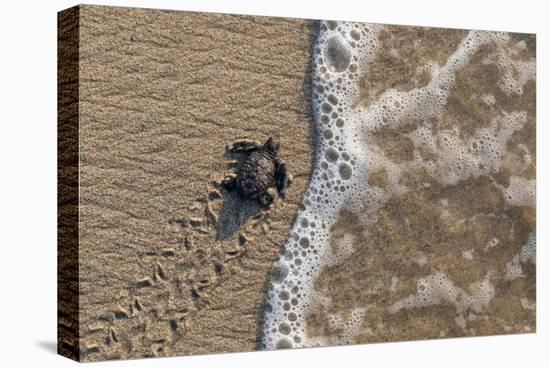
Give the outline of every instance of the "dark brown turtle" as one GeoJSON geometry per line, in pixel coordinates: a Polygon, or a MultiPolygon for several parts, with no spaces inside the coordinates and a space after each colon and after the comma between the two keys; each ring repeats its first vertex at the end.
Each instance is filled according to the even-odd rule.
{"type": "Polygon", "coordinates": [[[279,195],[284,198],[288,180],[287,168],[285,162],[277,157],[280,144],[277,138],[270,137],[263,145],[255,141],[249,140],[239,140],[227,147],[227,151],[233,153],[242,153],[247,155],[239,164],[236,174],[226,176],[223,182],[223,186],[228,190],[237,190],[242,197],[246,199],[257,200],[262,206],[270,206],[274,200],[275,194],[273,187],[275,187],[279,195]]]}

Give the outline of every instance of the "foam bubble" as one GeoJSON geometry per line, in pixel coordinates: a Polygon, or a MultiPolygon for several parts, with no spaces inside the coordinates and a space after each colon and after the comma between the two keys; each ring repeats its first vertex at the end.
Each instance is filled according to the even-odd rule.
{"type": "Polygon", "coordinates": [[[324,50],[324,56],[327,63],[331,70],[338,72],[342,72],[346,70],[350,64],[352,53],[350,47],[344,39],[339,35],[334,35],[328,39],[325,43],[324,50]]]}
{"type": "Polygon", "coordinates": [[[329,162],[333,163],[337,161],[339,157],[339,154],[337,150],[333,148],[327,148],[325,152],[325,159],[329,162]]]}
{"type": "Polygon", "coordinates": [[[339,166],[339,173],[342,179],[344,180],[348,180],[351,178],[352,172],[352,168],[346,163],[341,163],[339,166]]]}

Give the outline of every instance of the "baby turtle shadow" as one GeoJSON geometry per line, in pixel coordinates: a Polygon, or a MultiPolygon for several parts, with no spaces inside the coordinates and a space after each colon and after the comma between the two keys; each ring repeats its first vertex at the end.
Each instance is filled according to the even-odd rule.
{"type": "Polygon", "coordinates": [[[220,208],[218,225],[217,230],[217,240],[224,240],[233,236],[249,218],[253,217],[264,209],[257,201],[249,200],[242,198],[238,192],[223,190],[222,193],[223,203],[220,208]]]}
{"type": "MultiPolygon", "coordinates": [[[[265,209],[255,200],[250,200],[243,198],[236,189],[231,191],[221,188],[221,193],[223,202],[220,208],[218,216],[217,236],[217,240],[224,240],[231,237],[252,217],[253,217],[265,209]]],[[[243,158],[242,154],[227,152],[223,156],[228,160],[232,160],[236,161],[237,169],[243,158]]]]}

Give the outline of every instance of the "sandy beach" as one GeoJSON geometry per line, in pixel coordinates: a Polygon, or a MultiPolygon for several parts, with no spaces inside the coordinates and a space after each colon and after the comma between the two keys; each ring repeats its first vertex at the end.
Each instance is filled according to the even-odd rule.
{"type": "Polygon", "coordinates": [[[78,305],[60,302],[61,348],[74,349],[82,361],[249,351],[266,349],[529,332],[536,331],[535,250],[535,40],[533,35],[480,33],[458,30],[313,21],[296,19],[199,13],[80,5],[79,10],[78,110],[66,119],[78,118],[78,254],[60,251],[61,256],[78,262],[78,305]],[[226,153],[226,146],[241,138],[263,142],[273,135],[282,141],[278,157],[285,161],[292,179],[284,200],[278,197],[269,209],[224,188],[220,182],[238,167],[240,157],[226,153]],[[78,322],[68,320],[71,307],[78,307],[78,322]]]}
{"type": "Polygon", "coordinates": [[[81,198],[80,207],[81,246],[80,253],[81,331],[83,360],[255,350],[257,342],[258,325],[270,268],[285,240],[309,177],[312,134],[306,94],[311,30],[308,21],[133,9],[81,6],[80,93],[81,198]],[[294,179],[284,201],[278,200],[270,211],[264,211],[255,203],[241,204],[236,196],[220,190],[218,184],[235,166],[224,155],[226,146],[241,137],[265,141],[271,135],[281,139],[280,157],[285,160],[294,179]]]}

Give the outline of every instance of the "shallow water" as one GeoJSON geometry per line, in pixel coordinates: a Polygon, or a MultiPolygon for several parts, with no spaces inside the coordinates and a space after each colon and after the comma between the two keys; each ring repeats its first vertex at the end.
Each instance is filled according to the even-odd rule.
{"type": "Polygon", "coordinates": [[[453,336],[535,331],[535,55],[534,36],[496,32],[432,29],[343,22],[322,22],[314,50],[312,98],[315,128],[318,133],[315,167],[300,210],[281,257],[275,265],[267,298],[263,329],[263,347],[269,349],[453,336]]]}

